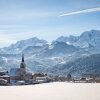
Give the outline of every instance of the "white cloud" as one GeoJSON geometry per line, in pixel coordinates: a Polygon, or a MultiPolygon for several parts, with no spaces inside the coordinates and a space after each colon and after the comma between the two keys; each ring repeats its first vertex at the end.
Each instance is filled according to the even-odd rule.
{"type": "Polygon", "coordinates": [[[67,16],[80,14],[84,13],[88,13],[98,11],[100,11],[100,7],[96,8],[93,8],[82,10],[69,13],[59,15],[62,16],[67,16]]]}
{"type": "Polygon", "coordinates": [[[0,18],[1,22],[3,19],[4,21],[15,20],[15,21],[18,20],[23,20],[33,18],[31,19],[38,18],[45,18],[53,16],[55,13],[56,12],[49,12],[35,11],[28,11],[24,10],[26,11],[11,11],[5,12],[7,11],[1,12],[0,10],[0,18]]]}
{"type": "Polygon", "coordinates": [[[4,47],[10,45],[10,44],[15,42],[12,38],[11,39],[9,35],[1,34],[0,32],[0,47],[4,47]]]}

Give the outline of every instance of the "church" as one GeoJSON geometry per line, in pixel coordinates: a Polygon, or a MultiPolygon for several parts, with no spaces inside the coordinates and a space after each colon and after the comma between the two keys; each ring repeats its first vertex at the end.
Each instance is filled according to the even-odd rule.
{"type": "Polygon", "coordinates": [[[26,70],[26,66],[24,58],[24,55],[22,55],[22,60],[20,66],[20,68],[11,68],[10,71],[9,76],[10,74],[10,80],[22,80],[26,81],[32,78],[32,74],[27,72],[26,70]]]}

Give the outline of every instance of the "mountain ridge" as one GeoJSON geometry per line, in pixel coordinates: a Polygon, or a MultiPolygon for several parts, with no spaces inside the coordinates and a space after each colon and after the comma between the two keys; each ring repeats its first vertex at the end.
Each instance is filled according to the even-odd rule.
{"type": "Polygon", "coordinates": [[[73,75],[80,75],[85,72],[92,73],[100,73],[100,63],[98,63],[100,58],[100,31],[94,30],[89,31],[84,32],[79,36],[75,36],[63,37],[65,36],[60,37],[54,41],[50,44],[45,40],[41,40],[35,37],[34,37],[30,39],[18,41],[17,43],[13,44],[8,47],[2,48],[0,48],[0,65],[2,68],[10,70],[10,68],[17,67],[19,67],[21,56],[23,54],[25,54],[26,62],[27,66],[27,70],[37,72],[46,72],[53,75],[68,75],[66,74],[70,73],[73,75]],[[92,57],[94,61],[92,61],[91,57],[92,57]],[[94,62],[92,65],[91,62],[94,62]],[[98,54],[98,58],[97,56],[98,54]]]}

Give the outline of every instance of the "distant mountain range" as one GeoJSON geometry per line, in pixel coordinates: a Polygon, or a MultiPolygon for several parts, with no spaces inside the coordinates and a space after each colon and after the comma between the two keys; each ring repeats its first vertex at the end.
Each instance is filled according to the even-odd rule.
{"type": "Polygon", "coordinates": [[[24,51],[26,50],[24,49],[28,50],[26,49],[32,47],[36,47],[41,46],[39,47],[46,45],[47,43],[47,41],[43,40],[39,40],[38,38],[34,37],[33,38],[25,40],[18,41],[17,43],[13,44],[8,47],[1,48],[0,50],[0,54],[19,54],[23,52],[24,51]]]}
{"type": "Polygon", "coordinates": [[[62,75],[64,76],[70,73],[73,75],[80,75],[83,73],[99,73],[100,75],[100,61],[99,63],[100,55],[100,31],[96,30],[93,30],[84,32],[79,36],[72,36],[66,37],[62,36],[58,38],[50,44],[45,40],[41,40],[35,37],[34,37],[30,39],[18,41],[17,43],[13,44],[8,47],[0,48],[0,68],[4,68],[9,70],[10,68],[15,67],[19,67],[20,62],[22,53],[23,54],[25,54],[26,61],[27,65],[27,69],[32,72],[46,72],[50,74],[57,75],[62,75]]]}
{"type": "Polygon", "coordinates": [[[55,40],[61,42],[66,42],[67,43],[75,46],[83,49],[92,48],[99,49],[100,47],[100,31],[96,30],[93,30],[84,32],[79,36],[74,36],[64,37],[62,36],[55,40]]]}

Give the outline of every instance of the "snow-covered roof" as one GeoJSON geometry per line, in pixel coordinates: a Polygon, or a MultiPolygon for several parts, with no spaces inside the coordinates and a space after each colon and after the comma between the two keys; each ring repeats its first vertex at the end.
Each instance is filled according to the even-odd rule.
{"type": "Polygon", "coordinates": [[[10,71],[9,75],[12,76],[19,76],[20,68],[11,68],[10,71]]]}
{"type": "Polygon", "coordinates": [[[1,76],[0,77],[4,78],[2,77],[11,77],[8,75],[3,75],[1,76]]]}

